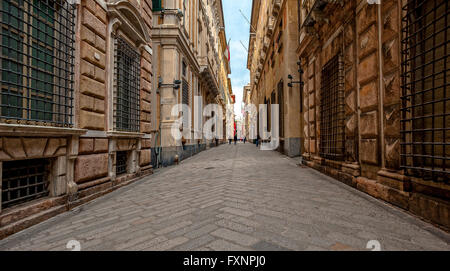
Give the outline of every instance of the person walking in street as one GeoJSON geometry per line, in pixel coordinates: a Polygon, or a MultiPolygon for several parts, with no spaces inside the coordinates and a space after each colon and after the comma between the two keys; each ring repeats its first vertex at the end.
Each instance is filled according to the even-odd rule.
{"type": "Polygon", "coordinates": [[[257,135],[256,143],[256,147],[259,147],[260,141],[260,137],[261,136],[257,135]]]}
{"type": "Polygon", "coordinates": [[[243,140],[244,144],[246,143],[246,135],[243,140]]]}
{"type": "Polygon", "coordinates": [[[238,138],[236,133],[234,136],[234,142],[235,146],[237,144],[237,140],[238,138]]]}

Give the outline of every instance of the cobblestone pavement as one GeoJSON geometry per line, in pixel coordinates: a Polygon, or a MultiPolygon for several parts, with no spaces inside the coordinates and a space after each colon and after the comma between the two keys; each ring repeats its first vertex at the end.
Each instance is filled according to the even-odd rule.
{"type": "Polygon", "coordinates": [[[76,209],[61,215],[0,241],[0,250],[67,250],[66,245],[69,240],[78,240],[82,250],[366,250],[367,242],[374,239],[380,242],[382,250],[450,250],[449,235],[420,220],[311,169],[299,167],[295,161],[275,152],[257,150],[253,144],[225,145],[205,151],[177,166],[159,170],[155,174],[76,209]]]}

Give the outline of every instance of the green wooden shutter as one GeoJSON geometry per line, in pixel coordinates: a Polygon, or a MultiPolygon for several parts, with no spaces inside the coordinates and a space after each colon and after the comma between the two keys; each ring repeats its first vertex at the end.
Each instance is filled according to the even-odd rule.
{"type": "Polygon", "coordinates": [[[153,0],[153,11],[161,11],[162,9],[163,8],[161,4],[161,0],[153,0]]]}

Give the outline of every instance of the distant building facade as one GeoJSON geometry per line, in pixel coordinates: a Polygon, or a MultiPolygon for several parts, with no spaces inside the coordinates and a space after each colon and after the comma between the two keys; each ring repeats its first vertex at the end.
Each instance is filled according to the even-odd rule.
{"type": "Polygon", "coordinates": [[[209,104],[217,104],[221,107],[224,121],[226,116],[226,105],[231,103],[230,96],[232,94],[231,85],[228,75],[230,72],[228,58],[225,54],[227,46],[223,13],[222,1],[190,0],[153,0],[154,10],[152,39],[153,43],[153,61],[155,76],[153,87],[158,90],[153,93],[153,112],[158,112],[153,115],[152,130],[157,134],[152,144],[158,152],[158,159],[163,166],[173,164],[177,156],[180,161],[216,144],[216,139],[208,140],[203,137],[195,140],[194,134],[202,135],[204,130],[194,129],[202,126],[210,118],[202,116],[196,119],[194,115],[194,96],[201,96],[202,109],[209,104]],[[188,105],[192,112],[191,125],[191,137],[176,140],[172,135],[172,128],[180,116],[172,116],[171,112],[174,105],[182,103],[188,105]],[[178,79],[181,83],[180,88],[174,88],[174,83],[178,79]],[[198,119],[202,123],[195,123],[198,119]]]}
{"type": "Polygon", "coordinates": [[[297,64],[298,58],[296,51],[298,44],[298,5],[297,0],[263,0],[253,1],[252,8],[249,47],[247,67],[250,71],[251,102],[258,108],[260,104],[268,104],[267,127],[262,127],[270,132],[272,122],[270,108],[271,104],[279,104],[279,116],[278,120],[279,126],[280,145],[279,150],[291,157],[302,155],[301,147],[303,143],[301,128],[303,125],[300,110],[302,105],[299,85],[288,86],[288,74],[296,75],[298,68],[297,64]]]}

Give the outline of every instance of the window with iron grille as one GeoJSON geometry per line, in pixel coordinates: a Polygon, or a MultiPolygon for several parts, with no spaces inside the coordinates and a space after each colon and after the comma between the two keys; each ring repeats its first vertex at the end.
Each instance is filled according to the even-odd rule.
{"type": "Polygon", "coordinates": [[[134,132],[140,132],[140,53],[135,50],[125,39],[119,36],[115,40],[115,77],[116,81],[115,110],[115,127],[117,131],[134,132]]]}
{"type": "Polygon", "coordinates": [[[187,80],[183,79],[182,82],[182,104],[189,105],[189,82],[188,84],[187,80]]]}
{"type": "Polygon", "coordinates": [[[322,71],[321,76],[320,121],[320,153],[322,157],[333,160],[342,160],[344,157],[344,110],[343,66],[341,54],[338,54],[325,64],[322,71]]]}
{"type": "Polygon", "coordinates": [[[0,122],[16,122],[26,124],[39,124],[43,122],[57,126],[71,126],[73,122],[73,86],[75,7],[63,0],[0,0],[0,40],[1,67],[0,80],[1,84],[0,93],[0,122]]]}
{"type": "Polygon", "coordinates": [[[401,131],[402,135],[401,160],[402,167],[408,175],[424,178],[425,180],[446,181],[450,180],[450,150],[449,146],[450,138],[450,95],[448,89],[450,79],[449,68],[449,2],[445,0],[408,0],[403,8],[402,29],[402,110],[401,131]]]}
{"type": "Polygon", "coordinates": [[[49,170],[49,159],[38,159],[36,160],[27,160],[3,162],[2,181],[2,187],[1,191],[2,195],[2,208],[8,207],[39,198],[47,196],[49,193],[48,185],[49,186],[48,174],[49,170]]]}
{"type": "Polygon", "coordinates": [[[122,175],[127,173],[127,166],[128,156],[128,152],[124,151],[122,151],[116,153],[116,174],[117,176],[122,175]]]}

